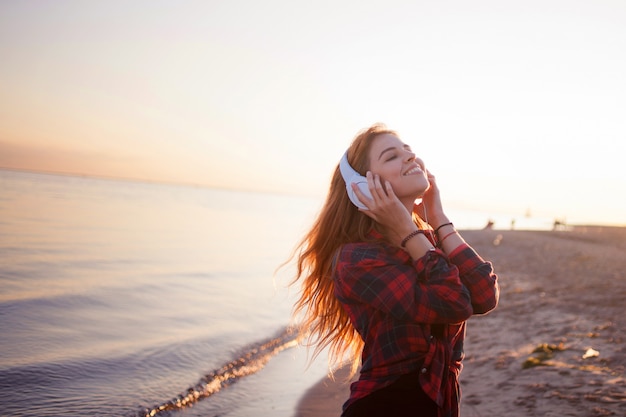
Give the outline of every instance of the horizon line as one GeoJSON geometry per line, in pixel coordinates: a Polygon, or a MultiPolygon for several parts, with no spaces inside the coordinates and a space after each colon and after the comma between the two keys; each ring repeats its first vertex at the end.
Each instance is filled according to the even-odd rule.
{"type": "Polygon", "coordinates": [[[270,194],[286,196],[311,197],[310,196],[293,193],[277,191],[257,189],[250,189],[234,187],[228,187],[216,185],[180,181],[151,179],[131,177],[126,177],[110,175],[93,174],[59,171],[41,170],[29,168],[17,168],[0,166],[0,171],[8,171],[37,174],[40,175],[47,175],[96,179],[112,181],[140,183],[152,185],[165,185],[212,189],[225,191],[246,192],[262,194],[270,194]]]}

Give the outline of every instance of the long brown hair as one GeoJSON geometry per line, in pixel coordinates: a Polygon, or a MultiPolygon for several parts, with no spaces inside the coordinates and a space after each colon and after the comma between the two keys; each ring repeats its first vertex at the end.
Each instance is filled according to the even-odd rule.
{"type": "MultiPolygon", "coordinates": [[[[300,296],[294,307],[294,317],[303,316],[299,331],[301,337],[308,341],[308,346],[315,345],[313,359],[325,348],[329,348],[330,365],[339,365],[346,356],[352,361],[352,373],[358,368],[363,341],[353,326],[347,314],[334,294],[333,265],[333,258],[341,246],[347,243],[366,240],[369,232],[378,225],[375,221],[361,212],[350,202],[345,189],[346,185],[337,166],[334,171],[325,203],[310,230],[296,247],[293,257],[297,259],[297,273],[291,285],[300,282],[301,286],[300,296]]],[[[369,151],[374,140],[377,136],[388,133],[398,135],[383,124],[376,124],[358,133],[348,149],[348,160],[351,166],[363,176],[369,168],[369,151]]]]}

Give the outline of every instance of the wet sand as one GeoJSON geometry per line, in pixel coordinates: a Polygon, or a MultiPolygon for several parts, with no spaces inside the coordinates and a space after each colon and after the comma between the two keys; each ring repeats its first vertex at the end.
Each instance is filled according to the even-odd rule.
{"type": "MultiPolygon", "coordinates": [[[[501,294],[499,307],[488,315],[472,317],[469,322],[465,349],[466,355],[461,381],[463,395],[461,413],[463,417],[494,416],[576,416],[585,417],[626,415],[626,325],[622,317],[626,309],[626,228],[578,226],[567,231],[519,231],[477,230],[461,232],[466,240],[486,259],[492,261],[500,278],[501,294]]],[[[308,390],[298,404],[294,417],[339,416],[349,391],[346,369],[335,373],[335,381],[325,378],[308,390]]]]}

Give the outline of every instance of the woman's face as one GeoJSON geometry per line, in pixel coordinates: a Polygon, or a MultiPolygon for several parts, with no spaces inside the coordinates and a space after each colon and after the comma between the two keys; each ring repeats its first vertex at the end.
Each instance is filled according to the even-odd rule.
{"type": "Polygon", "coordinates": [[[390,182],[393,190],[397,197],[402,201],[406,200],[411,204],[417,198],[422,197],[424,193],[429,187],[429,183],[423,161],[415,156],[410,147],[404,143],[396,136],[392,134],[381,134],[374,139],[369,152],[370,171],[374,174],[378,174],[381,178],[381,182],[385,180],[390,182]]]}

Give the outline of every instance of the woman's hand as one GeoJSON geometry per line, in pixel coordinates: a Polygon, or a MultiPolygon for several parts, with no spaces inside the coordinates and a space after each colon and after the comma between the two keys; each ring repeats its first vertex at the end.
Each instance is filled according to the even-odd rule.
{"type": "Polygon", "coordinates": [[[383,185],[379,176],[375,175],[368,171],[366,175],[368,182],[369,189],[372,195],[371,199],[365,196],[354,183],[352,187],[359,200],[367,207],[368,210],[358,209],[363,213],[382,225],[387,232],[389,237],[394,243],[399,244],[403,238],[418,228],[413,221],[411,214],[394,193],[390,183],[386,180],[383,185]]]}

